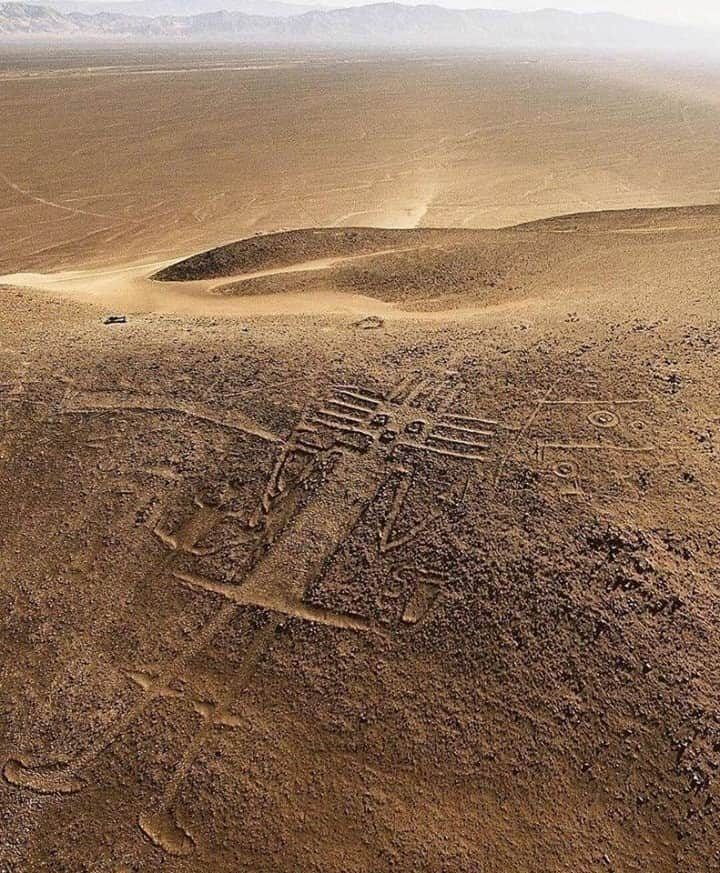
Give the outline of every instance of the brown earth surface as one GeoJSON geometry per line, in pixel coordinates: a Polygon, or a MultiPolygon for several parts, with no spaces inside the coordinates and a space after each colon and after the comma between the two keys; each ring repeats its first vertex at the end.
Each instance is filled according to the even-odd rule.
{"type": "Polygon", "coordinates": [[[720,206],[626,209],[571,215],[496,229],[334,227],[325,214],[304,230],[256,236],[249,226],[231,244],[183,259],[170,246],[198,252],[201,235],[228,238],[213,227],[154,228],[161,252],[100,239],[97,252],[78,242],[51,260],[19,240],[17,205],[8,207],[6,273],[0,280],[0,571],[0,871],[120,872],[148,870],[361,873],[396,870],[459,873],[712,870],[720,861],[718,592],[720,409],[720,206]]]}
{"type": "Polygon", "coordinates": [[[718,196],[720,69],[694,61],[524,55],[412,55],[389,57],[367,54],[264,52],[236,48],[188,49],[153,48],[55,49],[7,46],[0,49],[0,273],[119,266],[141,262],[170,261],[254,234],[293,228],[362,225],[380,227],[499,227],[566,213],[717,202],[718,196]]]}

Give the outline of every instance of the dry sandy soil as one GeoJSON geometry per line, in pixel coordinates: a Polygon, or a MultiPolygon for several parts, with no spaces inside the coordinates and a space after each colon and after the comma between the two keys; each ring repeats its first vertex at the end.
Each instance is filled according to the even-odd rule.
{"type": "Polygon", "coordinates": [[[10,198],[0,215],[5,275],[0,278],[0,578],[0,871],[147,871],[553,873],[576,871],[708,871],[720,862],[718,592],[720,411],[720,207],[682,205],[711,200],[719,153],[712,74],[633,67],[611,68],[458,60],[315,60],[264,70],[143,73],[147,66],[44,56],[31,68],[8,62],[0,104],[15,115],[1,149],[10,198]],[[622,209],[535,220],[580,207],[622,209]],[[254,127],[247,121],[254,101],[266,101],[254,127]]]}
{"type": "Polygon", "coordinates": [[[58,49],[54,53],[5,48],[0,53],[0,272],[171,259],[260,232],[331,225],[496,227],[570,212],[717,202],[719,184],[720,70],[617,60],[516,58],[394,58],[275,55],[222,50],[188,52],[117,50],[93,54],[58,49]]]}

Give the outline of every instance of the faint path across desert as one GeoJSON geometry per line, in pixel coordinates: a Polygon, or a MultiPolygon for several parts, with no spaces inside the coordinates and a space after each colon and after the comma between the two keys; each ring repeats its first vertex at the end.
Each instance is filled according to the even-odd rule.
{"type": "Polygon", "coordinates": [[[38,195],[14,182],[4,174],[0,172],[0,179],[11,189],[37,203],[77,215],[82,215],[107,219],[112,217],[104,214],[65,205],[38,195]]]}

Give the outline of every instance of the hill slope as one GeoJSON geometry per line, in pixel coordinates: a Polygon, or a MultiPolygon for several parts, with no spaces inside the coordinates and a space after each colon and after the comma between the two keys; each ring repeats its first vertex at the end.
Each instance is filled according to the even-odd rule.
{"type": "Polygon", "coordinates": [[[10,510],[0,520],[1,675],[0,722],[0,866],[25,870],[129,869],[295,871],[646,871],[708,871],[720,849],[716,777],[720,730],[717,713],[720,472],[720,323],[717,316],[720,210],[704,208],[564,217],[501,231],[301,231],[244,241],[187,260],[141,286],[125,325],[102,322],[129,299],[114,280],[81,292],[72,274],[41,291],[6,284],[0,294],[0,489],[10,510]],[[482,270],[494,271],[498,300],[487,300],[482,270]],[[433,306],[402,293],[425,281],[433,306]],[[265,282],[262,295],[238,286],[265,282]]]}

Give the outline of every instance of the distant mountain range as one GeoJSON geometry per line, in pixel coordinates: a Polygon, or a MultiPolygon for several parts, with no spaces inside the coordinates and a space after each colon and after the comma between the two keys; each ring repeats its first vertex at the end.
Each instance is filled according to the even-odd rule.
{"type": "Polygon", "coordinates": [[[282,0],[105,0],[51,0],[47,5],[59,12],[76,12],[88,14],[105,13],[147,17],[178,16],[189,16],[221,11],[238,12],[248,15],[257,15],[269,17],[286,17],[295,16],[319,7],[315,4],[300,5],[282,0]]]}
{"type": "Polygon", "coordinates": [[[701,31],[663,25],[612,14],[579,14],[549,9],[525,14],[490,10],[456,10],[429,5],[409,6],[396,3],[382,3],[338,9],[313,9],[298,13],[295,6],[288,15],[289,4],[276,0],[132,0],[91,7],[102,11],[77,11],[87,5],[69,0],[60,0],[51,7],[16,2],[0,4],[0,39],[116,39],[196,41],[220,40],[256,44],[334,44],[360,46],[456,46],[484,48],[577,48],[625,50],[708,49],[715,52],[718,39],[701,31]],[[195,9],[198,3],[232,5],[234,9],[210,10],[196,14],[158,14],[159,8],[177,9],[179,3],[195,9]],[[248,13],[248,8],[264,10],[264,14],[248,13]],[[134,7],[146,14],[128,14],[134,7]]]}

